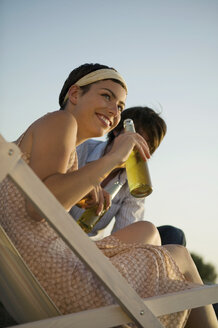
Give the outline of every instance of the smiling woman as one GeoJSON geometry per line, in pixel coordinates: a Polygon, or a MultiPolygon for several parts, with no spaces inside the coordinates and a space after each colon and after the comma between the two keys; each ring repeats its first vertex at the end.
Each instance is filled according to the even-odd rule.
{"type": "Polygon", "coordinates": [[[78,86],[76,85],[71,86],[67,95],[67,101],[65,107],[65,111],[72,112],[77,121],[78,131],[77,140],[77,144],[79,144],[88,138],[93,137],[99,137],[110,131],[112,129],[119,123],[121,110],[124,108],[126,93],[125,89],[119,84],[111,80],[104,80],[93,83],[90,88],[89,91],[84,94],[78,86]]]}
{"type": "MultiPolygon", "coordinates": [[[[114,169],[125,163],[133,149],[137,149],[144,160],[150,157],[148,145],[144,138],[137,133],[129,132],[118,135],[109,152],[99,159],[79,169],[77,165],[76,147],[86,139],[106,134],[119,123],[121,111],[124,109],[127,92],[127,86],[121,75],[112,68],[98,64],[85,64],[71,72],[62,89],[59,99],[61,110],[49,113],[34,122],[15,143],[20,147],[24,159],[67,211],[87,194],[94,191],[100,212],[103,208],[104,202],[109,203],[109,198],[100,186],[101,181],[114,169]]],[[[31,270],[59,309],[64,314],[74,312],[110,304],[114,302],[112,298],[90,271],[86,268],[64,242],[24,198],[12,181],[6,178],[0,185],[0,203],[4,205],[0,209],[0,222],[31,270]]],[[[184,289],[188,288],[190,284],[180,271],[170,254],[176,258],[178,253],[180,269],[188,276],[190,282],[202,283],[186,251],[176,252],[174,248],[167,250],[160,246],[157,230],[153,225],[147,226],[147,222],[138,222],[96,243],[105,255],[135,289],[141,297],[146,297],[184,289]],[[148,228],[157,234],[155,245],[149,245],[147,240],[148,228]],[[182,258],[186,264],[184,267],[182,258]]],[[[187,311],[159,318],[166,327],[182,327],[188,316],[187,311]]],[[[204,328],[213,326],[205,323],[209,315],[210,310],[204,310],[203,315],[199,316],[204,328]]]]}

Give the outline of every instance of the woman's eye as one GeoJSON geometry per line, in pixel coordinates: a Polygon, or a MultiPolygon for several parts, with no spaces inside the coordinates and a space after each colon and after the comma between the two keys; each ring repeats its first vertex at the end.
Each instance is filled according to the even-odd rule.
{"type": "Polygon", "coordinates": [[[122,112],[124,108],[122,107],[124,106],[118,106],[119,111],[122,112]]]}
{"type": "Polygon", "coordinates": [[[104,97],[108,100],[110,100],[110,95],[106,94],[103,94],[104,97]]]}

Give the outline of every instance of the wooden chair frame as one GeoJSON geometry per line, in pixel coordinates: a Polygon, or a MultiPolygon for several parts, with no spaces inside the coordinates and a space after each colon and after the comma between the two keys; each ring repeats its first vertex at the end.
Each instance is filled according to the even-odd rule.
{"type": "MultiPolygon", "coordinates": [[[[134,322],[138,327],[159,328],[163,327],[157,317],[157,316],[184,310],[218,302],[218,285],[208,286],[202,286],[179,292],[165,295],[152,297],[142,300],[126,281],[96,246],[87,236],[46,187],[34,173],[21,157],[21,153],[18,147],[13,143],[6,142],[0,134],[0,182],[7,176],[16,184],[29,200],[31,200],[53,228],[73,251],[101,281],[105,287],[117,301],[118,305],[113,305],[100,308],[67,315],[59,315],[46,319],[47,315],[38,318],[34,321],[29,319],[22,319],[17,327],[24,328],[46,327],[59,328],[78,327],[101,328],[112,327],[130,322],[134,322]],[[32,321],[29,323],[21,324],[26,321],[32,321]]],[[[38,289],[42,289],[39,283],[33,277],[38,289]]],[[[3,302],[8,310],[10,307],[4,298],[3,302]]],[[[42,290],[42,294],[46,297],[46,293],[42,290]]]]}

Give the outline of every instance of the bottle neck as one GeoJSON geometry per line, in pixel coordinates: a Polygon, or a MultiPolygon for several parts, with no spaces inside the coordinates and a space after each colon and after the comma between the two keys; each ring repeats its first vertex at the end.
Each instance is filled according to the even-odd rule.
{"type": "Polygon", "coordinates": [[[104,189],[110,194],[111,198],[111,200],[113,199],[125,183],[126,182],[126,178],[125,181],[121,178],[123,170],[120,170],[117,176],[117,179],[114,183],[106,185],[104,189]]]}
{"type": "Polygon", "coordinates": [[[119,181],[114,182],[112,185],[109,186],[106,186],[105,189],[110,195],[111,196],[111,200],[115,197],[123,185],[124,184],[119,181]]]}
{"type": "Polygon", "coordinates": [[[134,123],[133,120],[129,119],[125,119],[124,122],[124,124],[123,124],[125,132],[136,132],[135,129],[134,123]]]}

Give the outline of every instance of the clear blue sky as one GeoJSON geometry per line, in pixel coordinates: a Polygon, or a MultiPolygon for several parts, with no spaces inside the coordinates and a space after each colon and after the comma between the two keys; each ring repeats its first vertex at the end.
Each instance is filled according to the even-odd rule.
{"type": "Polygon", "coordinates": [[[160,111],[168,126],[168,133],[160,148],[149,162],[154,191],[146,200],[146,217],[157,225],[172,224],[183,229],[186,233],[188,249],[204,257],[205,261],[213,263],[218,268],[217,242],[218,228],[218,109],[218,2],[214,0],[185,0],[181,1],[159,0],[148,1],[144,0],[79,1],[67,0],[0,0],[0,118],[0,133],[9,141],[16,139],[34,120],[47,112],[58,109],[58,94],[66,77],[73,68],[86,62],[99,62],[116,68],[125,78],[129,87],[127,107],[135,105],[146,105],[160,111]]]}

